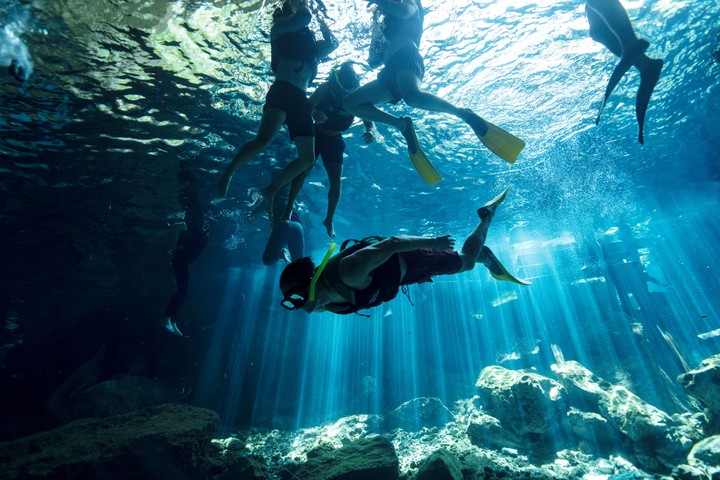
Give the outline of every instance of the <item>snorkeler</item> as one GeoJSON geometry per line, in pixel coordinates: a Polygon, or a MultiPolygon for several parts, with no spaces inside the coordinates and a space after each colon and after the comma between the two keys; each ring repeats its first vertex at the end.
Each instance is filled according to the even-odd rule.
{"type": "Polygon", "coordinates": [[[254,156],[266,148],[275,137],[283,124],[287,125],[290,136],[298,151],[298,158],[289,165],[271,188],[260,189],[269,212],[272,208],[272,197],[278,189],[302,173],[314,163],[314,136],[311,109],[306,93],[307,87],[317,73],[319,59],[324,58],[337,47],[338,43],[323,20],[318,18],[323,40],[316,41],[313,33],[308,27],[313,15],[304,0],[286,0],[273,12],[273,24],[271,30],[271,67],[276,77],[266,96],[261,122],[256,137],[243,145],[222,174],[217,186],[220,195],[225,196],[234,172],[240,166],[245,164],[254,156]]]}
{"type": "Polygon", "coordinates": [[[411,160],[419,174],[431,185],[442,179],[421,149],[412,121],[409,117],[396,117],[375,106],[386,103],[398,103],[402,98],[408,106],[430,111],[448,113],[465,121],[479,138],[489,149],[509,163],[514,163],[525,145],[523,141],[483,119],[470,109],[457,107],[447,101],[420,88],[425,69],[423,59],[418,50],[423,32],[424,10],[419,0],[369,0],[369,4],[375,4],[373,37],[371,41],[369,63],[372,68],[385,64],[375,80],[363,86],[346,96],[343,105],[346,111],[361,118],[390,125],[398,129],[406,140],[411,160]]]}
{"type": "MultiPolygon", "coordinates": [[[[328,81],[319,86],[310,97],[310,102],[313,107],[313,118],[315,122],[315,158],[322,157],[329,183],[327,213],[323,223],[330,237],[335,237],[333,218],[341,195],[341,180],[343,169],[343,153],[345,149],[345,144],[341,134],[350,128],[355,118],[342,108],[342,101],[347,93],[359,87],[359,78],[353,67],[353,62],[348,61],[334,68],[328,81]]],[[[364,120],[365,131],[362,136],[366,144],[371,144],[374,140],[375,127],[373,122],[364,120]]]]}
{"type": "Polygon", "coordinates": [[[172,256],[172,266],[176,281],[176,291],[171,297],[167,305],[161,322],[165,329],[172,334],[179,336],[183,336],[175,321],[180,308],[185,301],[188,295],[190,276],[190,267],[206,247],[209,239],[209,231],[205,216],[201,205],[194,190],[193,177],[186,172],[181,172],[178,177],[181,182],[189,182],[183,189],[180,196],[180,202],[185,209],[184,222],[178,238],[176,247],[172,256]]]}
{"type": "Polygon", "coordinates": [[[663,65],[663,59],[651,59],[645,54],[650,42],[638,38],[635,33],[626,11],[618,0],[586,0],[586,13],[590,27],[589,32],[591,38],[605,46],[620,59],[609,80],[596,120],[597,125],[609,97],[615,87],[632,65],[640,72],[641,79],[636,98],[636,116],[639,129],[638,139],[640,143],[644,144],[644,121],[650,98],[659,78],[663,65]]]}
{"type": "Polygon", "coordinates": [[[333,243],[318,268],[308,256],[293,262],[285,268],[280,279],[280,288],[284,297],[280,305],[289,310],[302,309],[307,312],[316,312],[328,311],[340,314],[348,314],[376,306],[395,298],[401,286],[431,281],[431,276],[455,274],[473,269],[477,261],[483,263],[495,279],[527,285],[527,281],[516,278],[506,270],[488,247],[484,245],[490,223],[497,207],[506,198],[507,189],[476,211],[481,221],[465,241],[460,252],[453,250],[455,240],[448,235],[436,237],[395,236],[373,242],[361,242],[342,251],[331,258],[335,245],[333,243]]]}

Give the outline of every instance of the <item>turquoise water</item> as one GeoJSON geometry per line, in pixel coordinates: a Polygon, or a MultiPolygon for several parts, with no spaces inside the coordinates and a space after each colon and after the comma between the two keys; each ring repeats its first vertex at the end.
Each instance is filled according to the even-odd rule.
{"type": "MultiPolygon", "coordinates": [[[[271,81],[267,37],[270,5],[259,2],[61,2],[12,0],[1,7],[0,61],[18,58],[30,75],[23,84],[4,73],[0,84],[3,253],[3,383],[19,392],[2,405],[11,412],[24,400],[38,407],[55,387],[105,343],[113,353],[104,374],[142,373],[182,389],[185,400],[218,410],[228,430],[240,424],[289,428],[312,425],[353,413],[383,412],[417,396],[437,396],[447,403],[472,396],[482,367],[497,364],[549,373],[558,351],[670,413],[685,411],[688,403],[673,378],[719,349],[718,338],[700,339],[697,335],[719,328],[718,183],[720,179],[718,117],[720,65],[712,55],[720,49],[717,1],[624,1],[638,34],[652,43],[648,55],[666,60],[647,115],[644,145],[638,144],[633,104],[639,76],[632,70],[614,92],[598,127],[593,121],[616,58],[588,37],[582,1],[426,1],[426,30],[421,48],[427,67],[424,88],[481,115],[523,138],[528,145],[515,165],[506,164],[484,149],[466,125],[449,116],[411,110],[403,105],[387,108],[415,119],[421,142],[445,180],[429,188],[412,169],[399,134],[380,125],[381,142],[365,147],[359,125],[349,132],[343,195],[334,226],[340,239],[399,233],[455,236],[460,243],[476,224],[475,210],[510,184],[510,193],[494,220],[487,242],[511,271],[533,282],[528,287],[496,282],[484,268],[410,288],[411,302],[402,295],[365,317],[287,312],[280,308],[277,282],[282,266],[264,267],[260,259],[269,228],[265,219],[248,220],[247,190],[268,182],[271,165],[295,158],[284,131],[270,149],[236,173],[226,201],[217,201],[213,186],[238,145],[250,139],[259,121],[263,97],[271,81]],[[194,265],[189,296],[177,320],[189,338],[168,338],[156,324],[174,287],[168,252],[173,246],[172,218],[181,210],[178,172],[192,172],[210,224],[211,243],[194,265]]],[[[320,69],[321,81],[337,61],[366,58],[371,20],[364,1],[326,2],[341,46],[320,69]]],[[[319,260],[330,242],[323,229],[327,181],[319,166],[308,179],[300,197],[308,254],[319,260]]]]}

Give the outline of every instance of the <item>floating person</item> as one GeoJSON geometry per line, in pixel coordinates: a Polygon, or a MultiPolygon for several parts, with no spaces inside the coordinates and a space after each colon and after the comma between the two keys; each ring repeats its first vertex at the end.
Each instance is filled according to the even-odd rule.
{"type": "Polygon", "coordinates": [[[188,294],[191,270],[191,266],[206,247],[209,239],[209,230],[205,215],[195,189],[194,179],[189,172],[183,171],[177,176],[184,185],[180,197],[180,202],[185,210],[184,219],[172,257],[172,266],[176,281],[176,291],[171,297],[167,305],[161,322],[165,329],[172,334],[179,336],[184,336],[177,325],[176,320],[180,308],[187,298],[188,294]]]}
{"type": "Polygon", "coordinates": [[[626,72],[633,66],[640,72],[641,79],[636,98],[636,116],[639,129],[638,139],[640,143],[644,144],[644,122],[651,95],[658,81],[663,65],[663,59],[651,59],[645,54],[650,42],[638,38],[635,33],[626,11],[618,0],[586,0],[586,13],[590,27],[589,32],[591,38],[605,46],[620,59],[609,80],[595,123],[599,125],[600,117],[612,92],[626,72]]]}
{"type": "MultiPolygon", "coordinates": [[[[315,122],[315,159],[322,157],[329,182],[327,213],[323,223],[329,236],[335,238],[334,223],[334,214],[340,201],[345,144],[341,134],[351,127],[355,117],[342,109],[342,101],[345,95],[359,86],[359,77],[353,66],[353,62],[347,61],[333,69],[328,80],[317,88],[309,98],[313,110],[312,115],[315,122]]],[[[285,206],[286,210],[279,219],[287,220],[293,208],[294,202],[305,178],[311,169],[312,165],[302,175],[295,178],[285,206]]],[[[372,121],[363,120],[365,127],[363,138],[366,144],[373,143],[375,136],[375,125],[372,121]]],[[[278,186],[277,177],[267,188],[270,193],[278,186]]],[[[255,213],[262,209],[257,208],[255,213]]]]}
{"type": "Polygon", "coordinates": [[[418,51],[423,32],[424,10],[419,0],[369,0],[370,4],[378,5],[374,15],[375,25],[371,42],[369,63],[372,68],[385,64],[375,80],[362,86],[345,97],[343,104],[346,111],[360,118],[393,126],[400,131],[406,140],[411,161],[418,172],[428,184],[432,185],[442,178],[422,150],[411,117],[398,117],[379,109],[377,105],[399,102],[402,98],[408,106],[424,110],[451,114],[466,122],[489,149],[509,163],[514,163],[525,145],[523,141],[485,120],[468,108],[460,108],[433,94],[420,89],[425,70],[423,58],[418,51]]]}
{"type": "MultiPolygon", "coordinates": [[[[273,203],[274,209],[273,213],[270,218],[272,228],[263,253],[262,260],[265,265],[271,265],[281,260],[287,263],[300,259],[304,256],[304,230],[296,209],[293,209],[287,220],[281,220],[284,213],[288,198],[288,189],[286,185],[279,191],[276,196],[277,201],[273,203]]],[[[278,175],[282,169],[278,169],[278,175]]]]}
{"type": "Polygon", "coordinates": [[[323,40],[316,41],[313,33],[308,26],[312,19],[312,14],[304,0],[286,0],[273,12],[273,24],[271,30],[271,68],[275,75],[275,79],[266,96],[262,117],[256,137],[243,145],[223,173],[217,184],[219,195],[225,196],[235,170],[266,148],[276,136],[283,124],[287,125],[290,136],[298,151],[298,157],[278,178],[278,186],[266,200],[268,211],[272,210],[272,195],[283,185],[289,182],[302,173],[315,162],[313,124],[310,105],[306,93],[308,85],[316,75],[319,61],[333,51],[338,45],[338,41],[330,31],[325,22],[318,18],[323,40]]]}
{"type": "Polygon", "coordinates": [[[394,298],[402,286],[431,281],[431,276],[455,274],[473,269],[477,261],[483,263],[495,279],[527,285],[527,281],[519,279],[510,274],[485,244],[488,229],[497,207],[506,197],[507,189],[476,211],[481,221],[465,241],[460,252],[453,250],[455,240],[449,235],[434,237],[395,236],[384,239],[374,236],[375,242],[368,239],[345,249],[331,258],[335,245],[333,243],[318,268],[308,256],[293,262],[284,269],[280,279],[280,288],[284,297],[280,305],[289,310],[302,309],[307,312],[329,311],[340,314],[348,314],[379,305],[394,298]]]}
{"type": "MultiPolygon", "coordinates": [[[[347,61],[334,68],[328,80],[317,88],[310,97],[310,102],[313,107],[313,117],[315,121],[315,155],[322,158],[329,182],[327,214],[322,223],[330,237],[335,237],[334,224],[334,215],[340,199],[343,167],[343,156],[345,145],[342,134],[350,128],[356,118],[342,109],[342,101],[347,93],[359,87],[359,77],[353,66],[353,62],[347,61]]],[[[374,141],[375,129],[374,122],[363,120],[365,131],[362,136],[367,145],[374,141]]]]}

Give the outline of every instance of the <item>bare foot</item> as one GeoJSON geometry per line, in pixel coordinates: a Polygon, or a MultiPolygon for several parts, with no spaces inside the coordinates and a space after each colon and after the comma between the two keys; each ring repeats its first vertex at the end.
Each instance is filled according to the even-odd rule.
{"type": "Polygon", "coordinates": [[[250,207],[254,207],[248,217],[253,218],[263,212],[267,212],[269,218],[272,218],[274,193],[272,195],[263,188],[252,188],[248,190],[248,194],[251,198],[249,205],[250,207]]]}
{"type": "Polygon", "coordinates": [[[331,238],[335,238],[336,235],[334,231],[333,221],[326,218],[322,223],[326,228],[328,236],[331,238]]]}

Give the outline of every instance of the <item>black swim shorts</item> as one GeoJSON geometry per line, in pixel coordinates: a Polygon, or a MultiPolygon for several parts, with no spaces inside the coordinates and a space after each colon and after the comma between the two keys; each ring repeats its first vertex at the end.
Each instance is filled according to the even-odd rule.
{"type": "Polygon", "coordinates": [[[298,137],[314,137],[313,121],[311,114],[312,108],[306,94],[299,88],[288,82],[282,81],[275,81],[267,93],[265,103],[263,110],[270,108],[280,109],[286,113],[286,123],[291,139],[298,137]]]}
{"type": "Polygon", "coordinates": [[[344,141],[341,135],[328,135],[322,132],[320,129],[316,128],[315,133],[315,148],[316,158],[321,156],[324,164],[334,163],[339,164],[343,164],[343,155],[345,147],[344,141]]]}
{"type": "Polygon", "coordinates": [[[406,270],[405,275],[401,282],[401,285],[407,285],[427,282],[431,281],[431,276],[442,275],[448,275],[456,273],[462,268],[462,261],[458,252],[453,250],[438,251],[433,249],[420,249],[401,253],[399,254],[406,261],[406,270]]]}
{"type": "Polygon", "coordinates": [[[418,50],[413,44],[402,48],[396,52],[377,76],[377,80],[385,86],[391,93],[393,97],[391,103],[397,103],[402,97],[397,84],[397,73],[403,70],[409,70],[416,74],[419,79],[423,79],[425,70],[424,65],[424,61],[418,50]]]}

